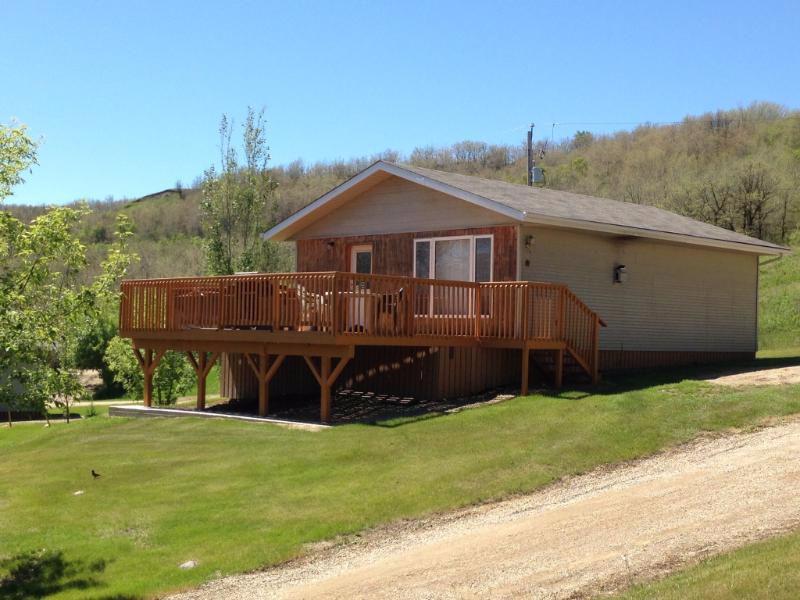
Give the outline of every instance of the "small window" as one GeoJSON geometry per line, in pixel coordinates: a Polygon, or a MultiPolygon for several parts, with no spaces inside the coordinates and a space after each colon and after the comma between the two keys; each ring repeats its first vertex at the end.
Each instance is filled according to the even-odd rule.
{"type": "Polygon", "coordinates": [[[360,245],[351,247],[351,260],[350,269],[352,273],[367,274],[372,274],[372,245],[360,245]]]}
{"type": "Polygon", "coordinates": [[[415,269],[414,273],[417,278],[430,278],[430,241],[426,240],[415,242],[415,269]]]}
{"type": "Polygon", "coordinates": [[[475,240],[475,256],[474,260],[475,268],[474,281],[479,282],[490,282],[492,279],[492,237],[477,237],[475,240]]]}

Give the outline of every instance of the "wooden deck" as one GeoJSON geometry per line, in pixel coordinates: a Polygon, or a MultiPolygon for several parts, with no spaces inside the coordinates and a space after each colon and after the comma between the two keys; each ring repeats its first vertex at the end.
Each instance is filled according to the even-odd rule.
{"type": "Polygon", "coordinates": [[[267,414],[269,382],[287,355],[303,356],[321,389],[321,420],[329,418],[331,388],[357,346],[477,346],[521,349],[523,392],[527,392],[529,352],[534,349],[549,349],[555,352],[555,381],[560,386],[565,351],[597,382],[598,374],[598,338],[602,320],[565,286],[551,283],[527,282],[477,283],[337,272],[319,273],[247,274],[232,276],[123,281],[119,334],[131,339],[145,375],[145,405],[150,405],[153,372],[165,350],[185,350],[198,376],[198,407],[203,408],[205,376],[221,351],[243,353],[259,382],[259,413],[267,414]]]}

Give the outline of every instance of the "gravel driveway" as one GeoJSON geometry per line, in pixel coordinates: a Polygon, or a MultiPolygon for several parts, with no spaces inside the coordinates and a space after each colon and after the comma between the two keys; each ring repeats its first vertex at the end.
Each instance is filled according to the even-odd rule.
{"type": "Polygon", "coordinates": [[[536,493],[445,515],[374,530],[351,542],[318,548],[299,560],[263,572],[226,578],[173,598],[492,598],[515,597],[568,598],[617,589],[639,579],[652,577],[690,562],[800,525],[800,421],[796,420],[756,431],[700,440],[642,461],[573,478],[536,493]]]}

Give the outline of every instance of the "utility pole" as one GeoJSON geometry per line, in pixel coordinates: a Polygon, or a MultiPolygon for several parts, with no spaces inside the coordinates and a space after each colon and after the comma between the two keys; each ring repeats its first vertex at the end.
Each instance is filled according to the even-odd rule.
{"type": "Polygon", "coordinates": [[[531,123],[530,128],[527,134],[527,185],[532,187],[533,183],[533,169],[534,165],[533,152],[533,143],[532,145],[533,135],[534,123],[531,123]]]}

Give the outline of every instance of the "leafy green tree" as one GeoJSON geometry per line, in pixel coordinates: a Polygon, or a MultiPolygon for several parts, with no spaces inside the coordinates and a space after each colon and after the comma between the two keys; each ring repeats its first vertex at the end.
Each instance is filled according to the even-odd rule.
{"type": "Polygon", "coordinates": [[[75,362],[77,367],[81,369],[94,369],[98,371],[103,383],[102,389],[98,390],[97,396],[113,397],[122,391],[120,386],[114,379],[114,375],[109,368],[104,359],[105,352],[110,340],[116,336],[118,330],[115,318],[112,318],[108,311],[98,315],[85,332],[77,339],[75,362]]]}
{"type": "MultiPolygon", "coordinates": [[[[168,351],[163,356],[153,375],[153,381],[154,403],[161,406],[174,404],[178,397],[189,390],[192,386],[195,373],[182,353],[168,351]]],[[[116,381],[123,386],[130,397],[141,398],[143,391],[143,376],[141,368],[132,351],[130,342],[115,336],[108,344],[105,354],[105,360],[112,372],[116,381]]]]}
{"type": "Polygon", "coordinates": [[[24,181],[22,175],[25,171],[30,169],[32,165],[37,164],[37,144],[28,136],[26,127],[22,125],[14,126],[7,126],[0,124],[0,202],[12,194],[12,188],[24,181]]]}
{"type": "MultiPolygon", "coordinates": [[[[131,234],[127,218],[118,215],[115,234],[96,275],[87,284],[80,281],[87,266],[86,249],[75,233],[78,224],[89,211],[85,204],[73,207],[53,208],[39,215],[27,224],[12,216],[8,211],[0,210],[0,402],[13,409],[44,413],[48,404],[63,408],[68,416],[70,401],[85,394],[74,370],[77,340],[90,328],[100,312],[117,298],[117,283],[133,257],[127,252],[127,241],[131,234]]],[[[36,162],[36,145],[26,135],[24,127],[0,127],[0,170],[3,174],[0,186],[0,202],[11,193],[11,187],[21,181],[20,173],[36,162]]]]}
{"type": "Polygon", "coordinates": [[[205,230],[208,268],[214,274],[231,274],[238,271],[269,270],[275,259],[269,243],[264,241],[259,236],[276,221],[276,209],[274,195],[276,184],[266,168],[270,157],[265,135],[263,110],[257,113],[249,107],[243,127],[242,146],[244,161],[240,161],[239,152],[232,142],[233,125],[226,115],[222,117],[219,129],[221,160],[220,172],[213,166],[206,170],[202,186],[203,198],[201,205],[205,230]]]}

